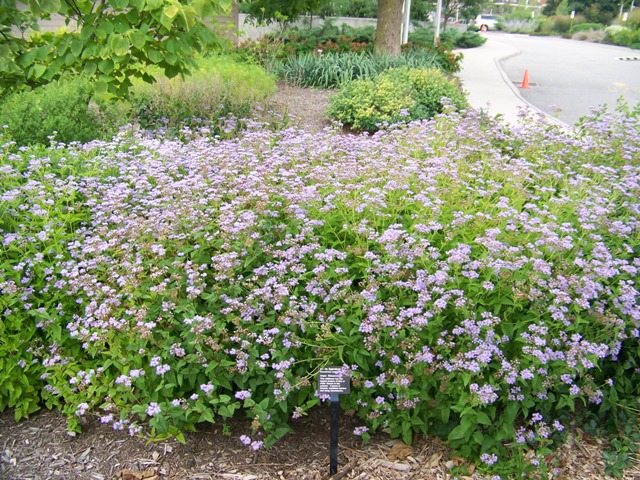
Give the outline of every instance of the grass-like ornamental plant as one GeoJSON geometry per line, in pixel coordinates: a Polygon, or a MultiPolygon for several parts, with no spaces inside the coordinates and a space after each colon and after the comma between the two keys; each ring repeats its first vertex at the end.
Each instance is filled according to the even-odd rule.
{"type": "Polygon", "coordinates": [[[456,110],[467,106],[466,98],[454,81],[437,69],[408,68],[388,69],[377,76],[370,79],[357,80],[343,85],[339,93],[331,98],[327,116],[348,126],[354,130],[374,132],[383,125],[431,118],[435,115],[442,112],[446,102],[442,100],[446,97],[456,110]]]}
{"type": "Polygon", "coordinates": [[[371,53],[338,53],[330,52],[318,54],[303,54],[290,57],[277,66],[276,71],[277,75],[291,84],[308,87],[329,88],[336,88],[349,81],[359,79],[369,79],[388,69],[405,67],[414,68],[441,68],[439,57],[436,53],[425,51],[410,51],[398,57],[391,57],[383,55],[375,55],[371,53]]]}
{"type": "Polygon", "coordinates": [[[163,438],[243,411],[253,420],[252,431],[238,439],[253,449],[272,443],[287,431],[287,424],[321,401],[315,394],[317,370],[328,365],[342,366],[352,378],[352,392],[341,399],[342,407],[356,411],[363,423],[360,434],[384,428],[410,442],[415,433],[441,436],[463,455],[496,474],[532,477],[549,469],[549,450],[572,421],[579,425],[588,413],[615,430],[621,407],[638,405],[640,304],[637,284],[640,246],[640,129],[637,112],[624,115],[599,114],[584,121],[576,135],[535,121],[512,131],[478,115],[440,114],[433,119],[363,137],[324,131],[315,135],[293,130],[273,133],[258,128],[230,141],[194,137],[190,143],[123,133],[111,142],[18,152],[10,142],[2,141],[0,281],[0,408],[15,407],[18,416],[31,412],[39,402],[64,410],[75,430],[80,416],[92,414],[116,428],[163,438]]]}
{"type": "MultiPolygon", "coordinates": [[[[253,106],[271,96],[277,89],[274,76],[267,73],[262,67],[238,61],[229,55],[215,55],[198,59],[199,70],[192,75],[184,78],[176,77],[170,79],[158,73],[157,84],[136,83],[132,89],[133,117],[145,128],[165,128],[175,134],[186,127],[196,128],[204,122],[216,125],[222,135],[228,129],[228,117],[248,117],[253,106]]],[[[236,124],[231,130],[237,131],[236,124]]]]}

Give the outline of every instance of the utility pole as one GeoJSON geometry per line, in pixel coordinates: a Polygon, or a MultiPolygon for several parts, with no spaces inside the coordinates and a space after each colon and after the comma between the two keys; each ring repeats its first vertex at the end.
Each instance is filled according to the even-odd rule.
{"type": "Polygon", "coordinates": [[[436,16],[435,23],[435,27],[434,42],[436,45],[439,41],[440,35],[441,13],[442,15],[442,0],[437,0],[436,16]]]}
{"type": "Polygon", "coordinates": [[[404,0],[403,10],[402,31],[402,43],[404,44],[408,42],[408,38],[410,19],[411,0],[404,0]]]}

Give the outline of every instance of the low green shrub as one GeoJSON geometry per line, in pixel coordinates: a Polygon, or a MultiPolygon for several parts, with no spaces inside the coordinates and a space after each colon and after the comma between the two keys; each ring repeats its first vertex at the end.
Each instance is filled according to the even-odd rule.
{"type": "Polygon", "coordinates": [[[409,32],[408,39],[408,45],[414,48],[431,48],[434,43],[434,34],[435,30],[432,28],[420,28],[409,32]]]}
{"type": "Polygon", "coordinates": [[[462,49],[471,48],[475,48],[481,46],[488,40],[484,37],[476,33],[468,31],[464,31],[455,40],[455,46],[458,48],[464,48],[462,49]]]}
{"type": "Polygon", "coordinates": [[[235,50],[235,54],[243,60],[260,64],[269,71],[277,70],[279,63],[301,54],[310,53],[339,52],[343,53],[354,52],[372,52],[375,27],[367,27],[355,28],[344,24],[340,29],[328,21],[324,25],[307,29],[299,28],[289,29],[282,33],[275,33],[263,36],[259,41],[248,41],[243,43],[235,50]]]}
{"type": "Polygon", "coordinates": [[[633,30],[625,26],[616,25],[605,28],[606,35],[604,39],[605,43],[609,43],[621,46],[630,46],[636,43],[640,43],[640,29],[636,30],[633,30]]]}
{"type": "Polygon", "coordinates": [[[604,25],[599,23],[583,23],[582,24],[574,25],[569,32],[573,33],[584,32],[589,32],[593,31],[604,30],[604,25]]]}
{"type": "Polygon", "coordinates": [[[577,14],[573,20],[569,15],[555,15],[547,18],[538,25],[537,33],[546,34],[568,34],[572,28],[577,26],[587,21],[585,17],[577,14]]]}
{"type": "Polygon", "coordinates": [[[281,63],[277,68],[277,75],[291,84],[310,87],[329,88],[335,88],[344,83],[353,80],[370,78],[389,68],[409,67],[440,68],[439,58],[437,54],[427,51],[409,51],[398,57],[381,56],[370,53],[340,53],[330,52],[319,55],[309,54],[303,54],[292,57],[281,63]]]}
{"type": "Polygon", "coordinates": [[[455,108],[460,109],[466,106],[466,98],[454,82],[450,80],[440,71],[435,69],[409,68],[389,69],[374,78],[353,81],[344,85],[339,93],[330,99],[330,105],[327,111],[329,117],[346,125],[354,130],[374,132],[384,123],[390,124],[430,118],[444,110],[443,97],[447,97],[455,108]]]}
{"type": "MultiPolygon", "coordinates": [[[[136,121],[146,128],[156,128],[161,127],[175,133],[186,127],[191,128],[199,126],[204,122],[213,127],[217,122],[222,129],[229,128],[222,126],[229,117],[243,118],[249,115],[253,104],[264,100],[273,94],[277,89],[274,77],[266,72],[261,66],[244,63],[228,55],[202,58],[199,62],[199,70],[192,75],[184,78],[177,77],[170,79],[158,74],[157,83],[149,84],[140,82],[135,84],[132,90],[132,102],[136,121]]],[[[242,126],[237,124],[227,133],[236,132],[242,126]]]]}
{"type": "MultiPolygon", "coordinates": [[[[486,38],[472,31],[468,30],[463,32],[455,28],[449,28],[441,32],[440,37],[440,42],[446,49],[461,48],[472,48],[480,46],[486,42],[486,38]]],[[[434,44],[434,28],[419,28],[409,33],[408,40],[408,47],[416,49],[426,48],[431,49],[434,44]]]]}
{"type": "Polygon", "coordinates": [[[6,125],[5,134],[19,145],[32,145],[37,144],[48,145],[53,137],[59,142],[68,143],[74,141],[84,142],[99,138],[106,138],[113,134],[123,119],[116,109],[104,102],[102,110],[91,100],[94,94],[92,86],[86,78],[76,77],[62,79],[34,89],[8,94],[0,105],[0,125],[6,125]]]}

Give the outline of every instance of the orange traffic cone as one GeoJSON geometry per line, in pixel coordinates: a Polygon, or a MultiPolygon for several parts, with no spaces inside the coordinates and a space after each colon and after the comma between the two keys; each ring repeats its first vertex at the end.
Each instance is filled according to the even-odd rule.
{"type": "Polygon", "coordinates": [[[529,76],[528,69],[525,69],[525,71],[522,83],[520,86],[520,88],[526,89],[530,88],[529,85],[529,76]]]}

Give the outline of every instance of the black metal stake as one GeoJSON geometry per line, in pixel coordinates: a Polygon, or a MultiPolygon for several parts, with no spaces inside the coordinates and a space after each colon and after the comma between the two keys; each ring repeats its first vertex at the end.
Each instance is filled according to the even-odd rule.
{"type": "Polygon", "coordinates": [[[329,475],[331,476],[337,474],[338,456],[338,443],[339,421],[339,394],[331,394],[330,405],[330,464],[329,475]]]}

